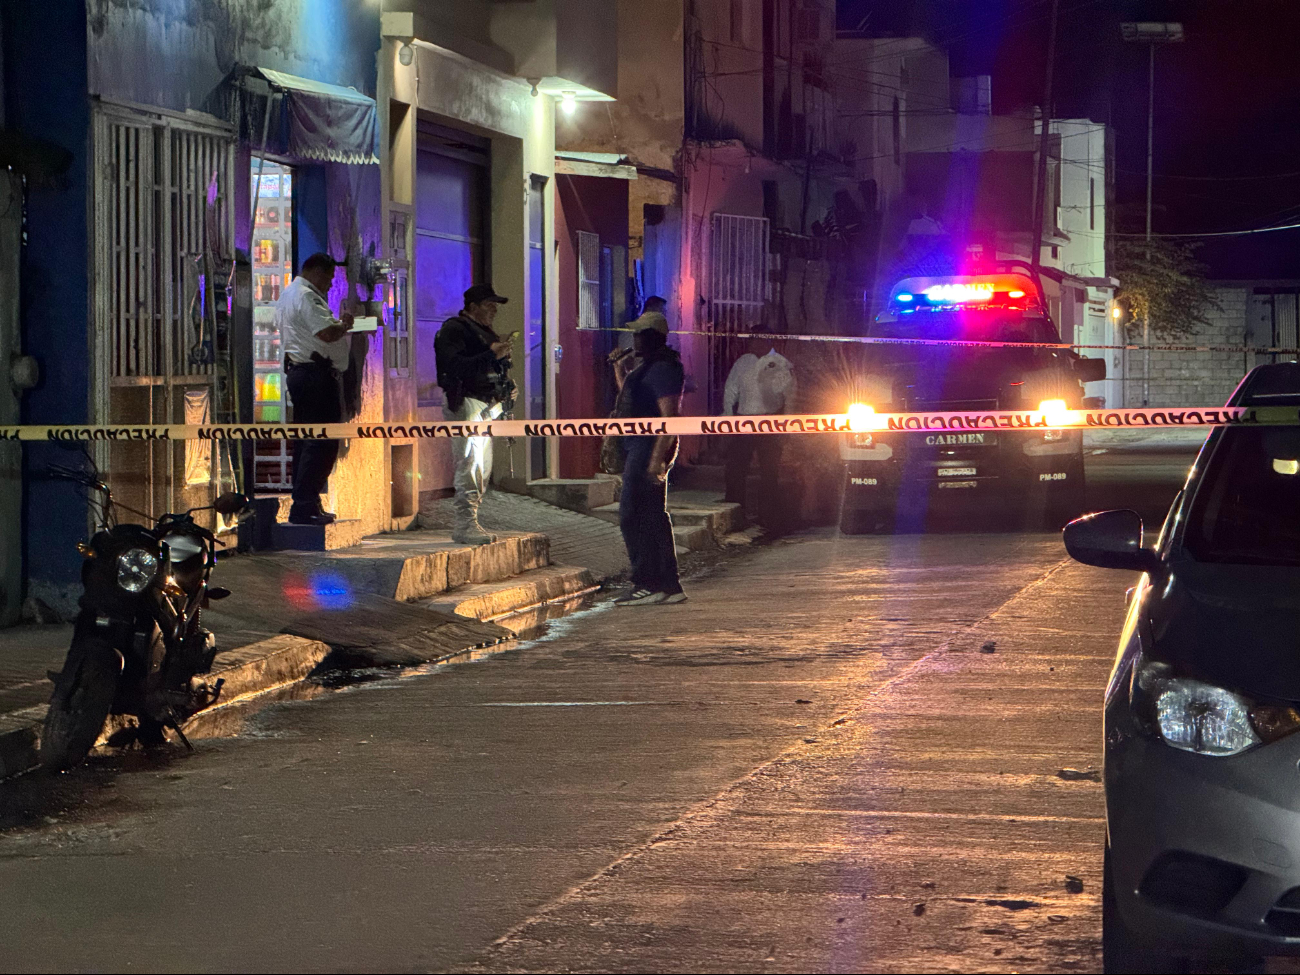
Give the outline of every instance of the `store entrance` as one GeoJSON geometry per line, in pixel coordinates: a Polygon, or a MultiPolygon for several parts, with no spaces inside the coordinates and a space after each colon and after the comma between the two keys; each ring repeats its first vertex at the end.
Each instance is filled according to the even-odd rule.
{"type": "MultiPolygon", "coordinates": [[[[256,202],[252,242],[254,389],[254,420],[259,423],[287,423],[289,406],[284,375],[284,353],[280,335],[274,321],[275,304],[293,276],[293,168],[267,159],[252,159],[252,194],[256,202]]],[[[255,449],[255,486],[258,491],[284,492],[292,489],[292,457],[287,441],[257,441],[255,449]]]]}

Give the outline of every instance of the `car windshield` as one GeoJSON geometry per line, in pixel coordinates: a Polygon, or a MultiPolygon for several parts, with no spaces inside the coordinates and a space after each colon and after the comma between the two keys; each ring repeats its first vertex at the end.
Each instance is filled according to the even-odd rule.
{"type": "Polygon", "coordinates": [[[975,341],[1042,342],[1060,342],[1051,323],[1041,318],[976,310],[944,311],[920,311],[899,316],[898,320],[874,323],[871,336],[897,338],[963,339],[975,341]]]}
{"type": "Polygon", "coordinates": [[[1300,565],[1300,428],[1225,430],[1212,455],[1189,514],[1184,545],[1197,561],[1279,565],[1300,565]]]}

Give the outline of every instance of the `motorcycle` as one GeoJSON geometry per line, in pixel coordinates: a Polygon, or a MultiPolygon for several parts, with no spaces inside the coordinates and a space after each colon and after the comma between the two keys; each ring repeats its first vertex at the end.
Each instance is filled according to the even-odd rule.
{"type": "Polygon", "coordinates": [[[181,727],[190,716],[218,701],[224,681],[207,682],[201,676],[210,672],[216,653],[215,635],[200,625],[202,608],[231,594],[226,588],[209,585],[217,547],[224,545],[212,532],[196,523],[193,515],[210,509],[230,518],[248,509],[249,498],[234,492],[224,493],[211,505],[163,515],[152,526],[117,521],[118,506],[152,521],[151,516],[116,503],[89,456],[85,469],[51,465],[48,475],[86,487],[98,524],[91,540],[78,546],[84,557],[80,609],[62,672],[49,674],[55,684],[38,750],[41,766],[60,771],[80,763],[95,745],[110,714],[132,715],[138,720],[137,737],[143,744],[162,744],[170,727],[187,747],[193,750],[181,727]]]}

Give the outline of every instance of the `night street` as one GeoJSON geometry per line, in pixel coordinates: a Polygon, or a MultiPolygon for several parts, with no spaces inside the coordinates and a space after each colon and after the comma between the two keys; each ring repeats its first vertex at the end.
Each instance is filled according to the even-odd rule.
{"type": "Polygon", "coordinates": [[[1253,0],[0,0],[0,973],[7,972],[1267,972],[1300,974],[1300,94],[1300,3],[1253,0]]]}
{"type": "MultiPolygon", "coordinates": [[[[643,971],[1099,971],[1101,853],[1100,700],[1132,575],[1070,564],[1057,533],[844,537],[823,529],[747,551],[688,583],[689,604],[622,612],[606,603],[552,626],[546,636],[464,664],[351,685],[301,702],[241,708],[222,736],[199,740],[196,753],[103,755],[61,778],[34,773],[1,785],[0,886],[15,892],[0,920],[5,969],[643,971]],[[158,929],[160,916],[202,923],[158,929]]],[[[1096,456],[1094,479],[1157,511],[1186,471],[1187,452],[1096,456]]]]}

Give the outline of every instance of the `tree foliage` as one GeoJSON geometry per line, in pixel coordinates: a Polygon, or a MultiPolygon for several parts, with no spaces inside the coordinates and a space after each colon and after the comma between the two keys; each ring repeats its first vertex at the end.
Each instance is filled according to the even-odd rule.
{"type": "Polygon", "coordinates": [[[1158,238],[1148,241],[1141,238],[1126,237],[1114,240],[1112,272],[1121,282],[1115,300],[1128,311],[1122,326],[1128,330],[1140,330],[1149,314],[1152,334],[1162,339],[1174,339],[1189,335],[1210,324],[1209,311],[1220,310],[1214,291],[1203,278],[1204,267],[1195,258],[1195,246],[1158,238]]]}

